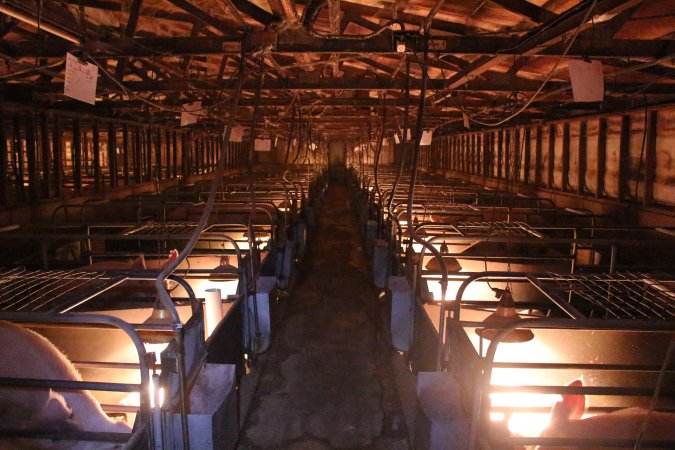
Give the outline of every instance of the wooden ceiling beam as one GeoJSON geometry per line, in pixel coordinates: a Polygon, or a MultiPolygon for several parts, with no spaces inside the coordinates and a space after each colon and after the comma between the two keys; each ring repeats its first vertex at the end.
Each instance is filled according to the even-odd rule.
{"type": "MultiPolygon", "coordinates": [[[[304,80],[292,79],[266,79],[262,89],[273,91],[333,91],[337,90],[356,91],[398,91],[404,88],[405,80],[358,77],[346,78],[321,78],[304,80]]],[[[148,82],[136,81],[125,82],[125,86],[133,92],[218,91],[230,91],[235,89],[229,80],[201,79],[188,79],[182,80],[172,79],[172,80],[148,82]]],[[[488,79],[475,78],[465,85],[451,89],[447,80],[434,79],[428,80],[427,85],[430,91],[436,90],[448,92],[453,91],[467,91],[510,92],[516,89],[525,92],[535,91],[540,85],[540,80],[518,79],[515,84],[511,82],[503,82],[501,78],[506,78],[492,73],[488,79]]],[[[606,88],[610,92],[644,88],[644,93],[673,93],[673,83],[653,83],[649,85],[618,80],[609,84],[606,88]]],[[[50,83],[48,84],[32,84],[28,85],[12,84],[12,89],[35,89],[36,92],[63,93],[63,83],[50,83]]],[[[568,82],[549,82],[550,89],[560,88],[564,89],[570,87],[568,82]]],[[[257,86],[256,80],[247,80],[242,87],[247,91],[255,90],[257,86]]],[[[422,82],[418,79],[411,79],[411,89],[419,90],[422,82]]]]}
{"type": "MultiPolygon", "coordinates": [[[[136,30],[143,0],[133,0],[129,13],[126,26],[122,35],[126,38],[132,38],[136,30]]],[[[122,82],[128,61],[128,58],[123,58],[118,61],[115,73],[115,77],[122,82]]]]}
{"type": "MultiPolygon", "coordinates": [[[[237,55],[241,53],[241,38],[235,35],[220,36],[143,38],[123,39],[109,39],[105,42],[90,41],[87,45],[87,51],[92,56],[102,58],[177,56],[221,54],[237,55]]],[[[344,39],[321,39],[283,33],[276,40],[276,45],[269,50],[274,54],[319,53],[365,53],[389,55],[396,55],[391,39],[386,33],[363,42],[344,39]]],[[[656,40],[614,40],[586,34],[579,36],[569,52],[568,56],[586,56],[594,58],[642,58],[659,57],[675,51],[675,41],[666,39],[656,40]]],[[[521,55],[517,40],[510,38],[479,37],[432,38],[429,53],[435,55],[463,56],[468,55],[521,55]]],[[[63,57],[67,51],[75,50],[76,46],[59,39],[37,39],[33,40],[0,41],[0,51],[16,57],[63,57]]],[[[556,43],[530,56],[559,56],[564,49],[564,44],[556,43]]],[[[265,37],[273,46],[275,33],[266,33],[265,37]]],[[[257,47],[252,44],[245,44],[247,52],[257,47]]],[[[252,32],[251,37],[258,36],[252,32]]]]}

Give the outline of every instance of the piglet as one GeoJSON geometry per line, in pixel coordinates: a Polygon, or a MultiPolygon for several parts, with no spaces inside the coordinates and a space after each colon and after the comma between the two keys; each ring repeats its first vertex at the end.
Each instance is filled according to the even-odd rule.
{"type": "MultiPolygon", "coordinates": [[[[104,412],[98,402],[88,390],[80,391],[41,389],[1,388],[0,393],[0,420],[5,428],[37,428],[55,432],[73,430],[96,432],[105,432],[128,433],[132,429],[124,422],[111,420],[104,412]]],[[[0,321],[0,361],[4,362],[0,367],[0,377],[47,379],[82,381],[81,377],[67,357],[45,338],[30,330],[6,321],[0,321]]],[[[59,441],[31,440],[18,444],[16,440],[0,440],[0,450],[6,446],[13,448],[48,448],[93,449],[114,448],[112,444],[96,442],[79,443],[59,441]]]]}
{"type": "MultiPolygon", "coordinates": [[[[553,406],[551,414],[551,422],[548,428],[542,432],[542,437],[547,437],[585,439],[601,439],[636,440],[643,424],[647,418],[648,411],[641,408],[630,408],[582,419],[586,405],[585,395],[563,395],[563,400],[553,406]]],[[[666,413],[653,411],[650,415],[642,440],[672,441],[675,447],[675,413],[666,413]]],[[[537,446],[538,450],[551,450],[577,448],[585,448],[581,442],[577,447],[537,446]]],[[[583,384],[581,380],[575,380],[568,385],[580,388],[583,384]]]]}
{"type": "Polygon", "coordinates": [[[98,261],[88,265],[80,267],[80,270],[87,271],[121,271],[138,272],[146,270],[146,262],[143,254],[133,260],[119,261],[98,261]]]}

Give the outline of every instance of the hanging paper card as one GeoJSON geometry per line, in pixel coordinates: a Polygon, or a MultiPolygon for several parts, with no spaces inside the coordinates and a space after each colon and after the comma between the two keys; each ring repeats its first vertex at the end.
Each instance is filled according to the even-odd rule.
{"type": "Polygon", "coordinates": [[[567,63],[572,87],[574,102],[599,102],[604,100],[604,82],[603,67],[601,61],[594,61],[588,62],[581,60],[571,60],[567,63]]]}
{"type": "Polygon", "coordinates": [[[256,139],[255,141],[254,150],[257,151],[263,152],[267,152],[271,151],[271,139],[256,139]]]}
{"type": "Polygon", "coordinates": [[[181,122],[180,126],[184,126],[196,123],[199,117],[203,115],[201,104],[201,101],[185,104],[182,105],[181,122]]]}
{"type": "Polygon", "coordinates": [[[230,142],[235,142],[239,143],[243,141],[244,129],[244,128],[239,125],[235,125],[232,129],[230,136],[230,142]]]}
{"type": "Polygon", "coordinates": [[[467,115],[463,113],[462,115],[463,117],[463,122],[464,128],[469,129],[470,127],[470,121],[468,115],[467,115]]]}
{"type": "Polygon", "coordinates": [[[66,68],[64,88],[64,95],[81,101],[93,105],[95,104],[98,68],[95,64],[83,63],[76,57],[67,52],[66,61],[66,68]]]}
{"type": "Polygon", "coordinates": [[[399,144],[401,143],[400,138],[398,134],[394,134],[394,138],[395,144],[399,144]]]}
{"type": "Polygon", "coordinates": [[[385,147],[389,145],[389,139],[385,137],[384,137],[382,141],[382,146],[385,147]]]}
{"type": "Polygon", "coordinates": [[[421,139],[420,141],[420,145],[431,145],[432,142],[433,130],[424,130],[422,133],[421,139]]]}

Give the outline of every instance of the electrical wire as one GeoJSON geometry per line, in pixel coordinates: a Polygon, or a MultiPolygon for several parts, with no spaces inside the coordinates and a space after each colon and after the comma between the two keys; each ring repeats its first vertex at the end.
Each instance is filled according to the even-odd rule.
{"type": "Polygon", "coordinates": [[[395,20],[388,21],[379,28],[367,34],[362,35],[342,34],[335,35],[327,33],[321,33],[314,30],[311,26],[307,28],[308,31],[311,36],[323,39],[334,40],[342,40],[363,41],[374,38],[390,28],[394,24],[398,24],[403,32],[405,30],[404,25],[401,21],[395,20]]]}
{"type": "MultiPolygon", "coordinates": [[[[569,52],[583,26],[588,20],[596,6],[598,0],[593,0],[593,1],[583,19],[574,32],[572,36],[569,40],[563,52],[553,67],[546,76],[539,87],[526,103],[515,112],[504,118],[495,122],[488,122],[478,119],[474,116],[468,113],[459,105],[454,105],[473,122],[485,126],[494,127],[499,126],[516,117],[526,110],[534,101],[539,95],[555,72],[560,64],[569,52]]],[[[446,122],[437,126],[441,126],[451,122],[446,122]]]]}

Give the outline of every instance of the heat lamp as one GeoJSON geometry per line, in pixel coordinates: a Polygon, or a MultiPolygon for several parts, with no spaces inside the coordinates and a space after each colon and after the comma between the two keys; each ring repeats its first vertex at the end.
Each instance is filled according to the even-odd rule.
{"type": "MultiPolygon", "coordinates": [[[[443,260],[445,261],[446,269],[448,273],[454,273],[459,272],[463,269],[459,262],[455,258],[447,256],[443,256],[443,260]]],[[[432,272],[438,272],[441,270],[439,262],[437,258],[433,258],[429,260],[425,266],[425,269],[432,272]]],[[[450,252],[447,244],[444,240],[441,245],[439,250],[442,255],[446,255],[450,252]]]]}
{"type": "MultiPolygon", "coordinates": [[[[151,351],[155,351],[157,355],[164,349],[173,338],[173,332],[170,330],[144,330],[139,333],[143,341],[146,345],[146,350],[151,351]]],[[[143,323],[143,325],[172,325],[173,323],[171,315],[164,307],[158,294],[156,294],[154,303],[151,314],[143,323]]],[[[165,287],[168,292],[168,281],[165,281],[165,287]]]]}
{"type": "MultiPolygon", "coordinates": [[[[495,311],[482,321],[485,325],[493,324],[504,325],[513,323],[522,320],[516,311],[514,301],[509,287],[505,289],[494,289],[496,297],[500,299],[495,311]]],[[[523,329],[519,328],[506,335],[501,342],[510,343],[521,343],[531,341],[534,337],[533,332],[529,329],[523,329]]],[[[476,328],[476,333],[482,338],[492,341],[503,328],[487,328],[476,328]]]]}

